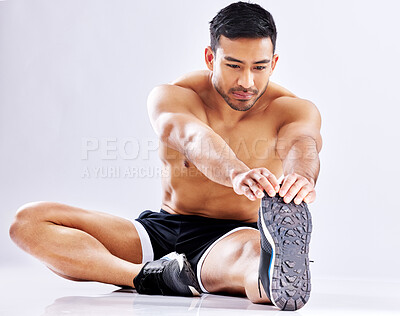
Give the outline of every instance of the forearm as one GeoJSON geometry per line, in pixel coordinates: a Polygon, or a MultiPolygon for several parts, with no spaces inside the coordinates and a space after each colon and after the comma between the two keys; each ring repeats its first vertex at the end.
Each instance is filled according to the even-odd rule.
{"type": "Polygon", "coordinates": [[[320,162],[316,143],[314,139],[310,137],[302,137],[294,142],[283,159],[283,171],[284,175],[295,173],[300,175],[307,178],[314,186],[317,180],[320,168],[320,162]]]}
{"type": "Polygon", "coordinates": [[[236,157],[236,155],[222,137],[212,130],[208,125],[191,115],[180,113],[164,113],[163,115],[159,115],[157,120],[153,123],[156,131],[164,144],[184,155],[188,160],[194,164],[196,168],[212,181],[232,188],[232,178],[237,174],[250,170],[243,162],[236,157]]]}
{"type": "Polygon", "coordinates": [[[205,130],[204,132],[198,133],[183,145],[183,153],[206,177],[215,182],[232,188],[232,178],[239,173],[251,170],[243,162],[236,157],[236,155],[225,141],[217,134],[211,130],[209,131],[205,130]]]}
{"type": "Polygon", "coordinates": [[[190,117],[183,115],[176,114],[172,116],[166,116],[159,126],[160,136],[161,141],[171,148],[183,154],[188,160],[194,164],[196,168],[212,181],[228,187],[232,187],[235,193],[239,195],[245,195],[249,200],[254,201],[258,198],[262,198],[265,190],[269,196],[274,196],[279,190],[279,184],[275,176],[267,168],[256,168],[250,169],[245,163],[240,160],[221,136],[216,133],[208,126],[190,117]]]}

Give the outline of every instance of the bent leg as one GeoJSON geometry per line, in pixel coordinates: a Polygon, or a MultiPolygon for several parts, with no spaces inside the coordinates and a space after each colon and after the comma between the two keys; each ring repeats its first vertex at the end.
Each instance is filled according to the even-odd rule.
{"type": "Polygon", "coordinates": [[[68,279],[77,280],[87,280],[119,285],[133,286],[133,278],[140,272],[142,256],[140,240],[133,223],[128,220],[105,213],[87,210],[58,203],[48,202],[28,203],[19,209],[14,222],[10,228],[10,235],[13,241],[24,250],[43,262],[55,273],[68,279]]]}
{"type": "Polygon", "coordinates": [[[243,229],[235,232],[220,240],[210,251],[206,257],[201,268],[201,280],[206,290],[212,293],[220,293],[222,292],[233,295],[245,295],[254,303],[270,303],[270,302],[261,284],[258,284],[258,272],[260,256],[260,234],[257,230],[247,229],[243,229]]]}

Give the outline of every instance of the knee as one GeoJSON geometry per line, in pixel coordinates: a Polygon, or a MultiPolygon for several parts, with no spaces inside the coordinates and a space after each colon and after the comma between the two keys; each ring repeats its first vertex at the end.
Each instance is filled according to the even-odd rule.
{"type": "Polygon", "coordinates": [[[242,244],[234,250],[232,248],[233,253],[230,257],[232,261],[229,267],[230,268],[226,268],[230,275],[235,276],[240,276],[245,283],[246,279],[258,271],[259,260],[260,248],[260,244],[259,240],[255,239],[255,240],[250,239],[242,244]]]}
{"type": "Polygon", "coordinates": [[[9,232],[11,239],[15,242],[26,234],[29,228],[34,228],[37,223],[44,220],[45,216],[44,215],[51,209],[52,209],[55,203],[49,202],[33,202],[22,205],[17,211],[14,220],[10,227],[9,232]]]}
{"type": "Polygon", "coordinates": [[[260,240],[258,239],[251,239],[244,243],[242,250],[240,252],[240,258],[244,261],[249,261],[250,258],[250,260],[258,263],[260,254],[260,240]]]}

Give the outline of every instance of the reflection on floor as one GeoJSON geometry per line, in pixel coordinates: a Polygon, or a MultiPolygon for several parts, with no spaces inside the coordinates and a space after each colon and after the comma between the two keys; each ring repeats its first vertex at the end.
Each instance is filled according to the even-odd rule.
{"type": "MultiPolygon", "coordinates": [[[[194,315],[198,316],[209,315],[229,316],[240,315],[277,315],[281,312],[272,306],[251,304],[246,298],[231,297],[207,294],[197,298],[171,297],[139,295],[133,290],[120,289],[114,286],[88,282],[79,283],[65,280],[54,275],[45,268],[39,265],[35,265],[28,267],[0,267],[1,292],[0,307],[0,315],[119,315],[123,316],[158,315],[194,315]]],[[[301,310],[294,312],[285,312],[285,315],[370,315],[400,315],[399,301],[400,283],[394,282],[351,280],[331,280],[313,279],[313,289],[309,303],[301,310]]]]}

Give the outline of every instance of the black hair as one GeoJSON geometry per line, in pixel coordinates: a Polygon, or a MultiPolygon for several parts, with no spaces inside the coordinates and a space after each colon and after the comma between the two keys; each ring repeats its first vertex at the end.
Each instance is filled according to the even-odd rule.
{"type": "Polygon", "coordinates": [[[277,33],[275,23],[271,14],[266,10],[257,4],[244,2],[240,1],[232,4],[220,10],[210,23],[210,28],[211,48],[213,52],[216,52],[221,34],[222,35],[230,39],[245,38],[257,38],[270,37],[273,47],[273,53],[275,49],[277,33]]]}

